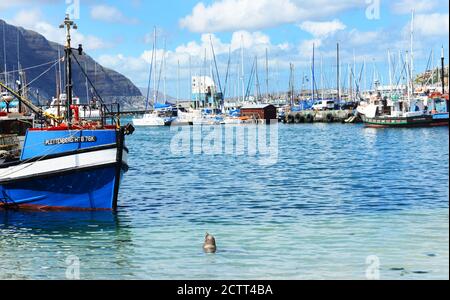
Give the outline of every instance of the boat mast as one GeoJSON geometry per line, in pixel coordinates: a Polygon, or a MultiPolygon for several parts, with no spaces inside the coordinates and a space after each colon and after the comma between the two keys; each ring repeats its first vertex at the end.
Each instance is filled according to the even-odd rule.
{"type": "Polygon", "coordinates": [[[324,82],[323,65],[323,53],[321,56],[321,97],[323,101],[324,99],[324,82]]]}
{"type": "Polygon", "coordinates": [[[71,57],[72,53],[71,42],[71,32],[70,34],[71,29],[77,30],[77,25],[70,19],[68,14],[66,14],[65,20],[60,26],[61,29],[64,28],[66,29],[66,38],[65,53],[66,85],[66,121],[70,124],[72,116],[71,107],[73,101],[72,96],[73,98],[72,92],[73,88],[72,84],[72,72],[71,57]]]}
{"type": "Polygon", "coordinates": [[[442,94],[445,94],[445,63],[445,57],[444,48],[442,45],[441,58],[441,76],[442,90],[442,94]]]}
{"type": "Polygon", "coordinates": [[[388,49],[388,59],[389,75],[389,82],[391,95],[392,95],[393,89],[392,85],[393,85],[392,75],[391,62],[391,56],[390,49],[388,49]]]}
{"type": "MultiPolygon", "coordinates": [[[[23,84],[23,88],[25,87],[25,83],[21,81],[22,74],[20,60],[20,40],[19,31],[17,28],[17,61],[19,78],[19,82],[22,82],[23,84]]],[[[22,102],[19,98],[18,112],[21,113],[22,113],[22,102]]],[[[37,92],[39,92],[38,90],[37,92]]],[[[39,98],[38,101],[39,102],[39,98]]],[[[39,105],[39,103],[37,104],[39,105]]]]}
{"type": "MultiPolygon", "coordinates": [[[[85,86],[86,84],[86,99],[88,105],[89,103],[89,90],[88,79],[86,76],[85,86]]],[[[87,62],[85,62],[85,69],[87,73],[87,62]]]]}
{"type": "Polygon", "coordinates": [[[312,79],[311,86],[312,100],[313,104],[315,100],[315,44],[313,43],[312,61],[311,71],[312,79]]]}
{"type": "Polygon", "coordinates": [[[156,38],[157,31],[156,33],[156,26],[154,29],[154,40],[153,51],[152,56],[154,56],[155,72],[155,75],[153,79],[153,93],[154,105],[156,104],[157,100],[157,93],[156,88],[157,90],[156,84],[157,86],[156,79],[157,66],[156,45],[157,36],[156,38]]]}
{"type": "Polygon", "coordinates": [[[340,81],[340,62],[339,43],[337,43],[337,99],[339,103],[341,99],[340,81]]]}
{"type": "Polygon", "coordinates": [[[412,12],[411,27],[410,46],[410,57],[411,79],[411,87],[414,88],[414,44],[413,46],[414,40],[414,17],[415,11],[413,8],[412,12]]]}
{"type": "Polygon", "coordinates": [[[244,38],[242,34],[241,36],[241,84],[243,99],[242,97],[242,102],[245,102],[245,85],[244,81],[245,77],[244,70],[244,38]]]}
{"type": "Polygon", "coordinates": [[[60,117],[61,115],[60,108],[61,102],[62,84],[62,77],[61,58],[61,50],[59,44],[58,47],[58,58],[57,77],[57,116],[60,117]]]}
{"type": "Polygon", "coordinates": [[[178,59],[177,64],[177,106],[178,108],[178,104],[180,99],[180,62],[178,59]]]}
{"type": "Polygon", "coordinates": [[[8,86],[8,82],[7,67],[7,62],[6,45],[6,32],[5,28],[6,26],[6,22],[3,22],[3,48],[4,66],[4,74],[5,82],[6,86],[8,86]]]}
{"type": "Polygon", "coordinates": [[[348,75],[348,92],[347,101],[351,100],[352,94],[353,94],[352,79],[352,73],[351,64],[349,63],[347,67],[348,67],[348,71],[347,69],[348,75]]]}
{"type": "MultiPolygon", "coordinates": [[[[189,83],[190,81],[189,96],[190,97],[189,100],[190,102],[193,101],[192,96],[192,67],[191,56],[190,53],[188,58],[189,68],[189,83]]],[[[196,108],[196,103],[194,103],[194,108],[196,108]]]]}
{"type": "Polygon", "coordinates": [[[433,48],[431,53],[432,59],[432,75],[431,82],[432,86],[434,86],[435,80],[435,57],[434,50],[433,48]]]}
{"type": "Polygon", "coordinates": [[[411,68],[410,70],[411,65],[409,59],[410,61],[410,57],[408,51],[406,51],[406,66],[407,72],[406,70],[407,76],[407,91],[408,89],[407,95],[408,103],[410,103],[411,97],[411,84],[412,80],[411,75],[411,68]]]}
{"type": "Polygon", "coordinates": [[[166,92],[167,94],[166,87],[166,79],[167,74],[166,65],[166,46],[167,48],[166,42],[166,38],[164,41],[164,47],[163,62],[163,86],[164,100],[164,104],[168,103],[167,102],[167,97],[166,92]]]}
{"type": "Polygon", "coordinates": [[[269,101],[269,71],[268,54],[268,50],[266,47],[266,54],[265,52],[266,56],[266,96],[269,101]]]}

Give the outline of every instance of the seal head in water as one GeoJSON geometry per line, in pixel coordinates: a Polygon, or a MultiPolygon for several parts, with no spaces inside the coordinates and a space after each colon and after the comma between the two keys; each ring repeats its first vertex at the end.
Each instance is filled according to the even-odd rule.
{"type": "Polygon", "coordinates": [[[205,241],[203,247],[205,253],[214,253],[217,251],[216,242],[214,236],[213,236],[208,233],[206,233],[205,241]]]}

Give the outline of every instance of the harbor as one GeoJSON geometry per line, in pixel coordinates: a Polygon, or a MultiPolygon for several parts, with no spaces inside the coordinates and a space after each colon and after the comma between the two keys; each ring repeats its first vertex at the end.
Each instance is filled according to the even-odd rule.
{"type": "MultiPolygon", "coordinates": [[[[247,0],[235,0],[246,19],[223,25],[214,14],[198,13],[231,10],[222,19],[241,16],[226,0],[216,0],[206,4],[176,4],[192,11],[190,15],[180,16],[176,27],[168,16],[167,4],[157,10],[149,3],[86,5],[81,16],[60,3],[42,3],[42,10],[53,17],[55,6],[62,10],[56,21],[23,22],[23,14],[14,15],[15,6],[1,6],[0,35],[0,280],[441,280],[449,278],[449,76],[448,33],[430,29],[448,21],[448,15],[436,13],[432,19],[413,2],[383,5],[383,19],[372,18],[358,6],[347,9],[333,6],[336,13],[323,12],[328,18],[304,16],[298,3],[289,1],[294,19],[265,26],[257,23],[243,24],[252,16],[269,15],[257,5],[246,11],[247,0]],[[148,11],[162,13],[149,22],[148,11]],[[354,23],[344,12],[359,16],[354,23]]],[[[18,3],[22,9],[36,6],[18,3]]],[[[262,7],[276,5],[269,0],[262,7]]]]}

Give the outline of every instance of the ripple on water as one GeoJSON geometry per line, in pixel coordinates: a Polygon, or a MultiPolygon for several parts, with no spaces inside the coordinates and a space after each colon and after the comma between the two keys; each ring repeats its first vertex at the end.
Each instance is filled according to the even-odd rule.
{"type": "Polygon", "coordinates": [[[356,126],[314,124],[301,126],[280,126],[278,161],[274,166],[260,166],[247,156],[203,155],[174,156],[170,151],[170,140],[174,133],[167,128],[139,129],[128,139],[130,168],[121,188],[119,213],[32,213],[0,212],[0,279],[64,278],[67,255],[75,255],[81,259],[81,278],[107,279],[326,279],[343,278],[364,279],[367,268],[366,259],[370,254],[379,257],[381,278],[390,279],[448,279],[448,235],[449,157],[448,146],[448,128],[405,130],[374,130],[356,126]],[[216,255],[203,255],[201,247],[206,230],[216,236],[219,250],[216,255]]]}

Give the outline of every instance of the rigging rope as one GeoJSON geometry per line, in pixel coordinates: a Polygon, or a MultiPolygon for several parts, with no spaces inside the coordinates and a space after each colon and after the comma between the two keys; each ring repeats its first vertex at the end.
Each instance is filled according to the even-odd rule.
{"type": "MultiPolygon", "coordinates": [[[[45,63],[39,65],[33,66],[26,68],[22,68],[19,70],[15,70],[6,72],[7,75],[17,73],[24,71],[25,71],[42,67],[51,64],[55,64],[53,63],[58,62],[62,59],[61,58],[59,59],[45,63]]],[[[5,72],[0,73],[3,74],[5,74],[5,72]]]]}
{"type": "MultiPolygon", "coordinates": [[[[38,162],[42,161],[45,158],[50,155],[50,152],[55,150],[65,145],[63,144],[53,147],[50,148],[46,151],[44,153],[39,159],[34,162],[33,162],[28,165],[23,167],[22,169],[14,170],[12,172],[8,173],[0,173],[0,177],[4,177],[12,175],[17,172],[22,171],[32,166],[38,162]]],[[[23,161],[18,165],[15,167],[20,167],[34,159],[34,157],[28,159],[23,161]]],[[[77,130],[73,135],[69,136],[69,138],[74,137],[82,131],[83,130],[77,130]]]]}

